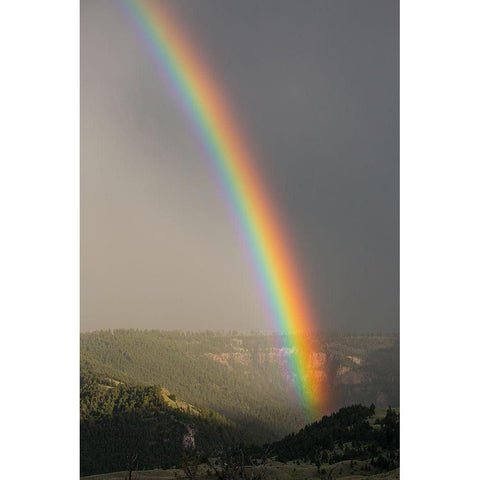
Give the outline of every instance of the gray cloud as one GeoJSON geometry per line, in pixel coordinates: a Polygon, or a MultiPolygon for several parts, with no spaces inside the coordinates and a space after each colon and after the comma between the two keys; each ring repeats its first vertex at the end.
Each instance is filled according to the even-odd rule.
{"type": "MultiPolygon", "coordinates": [[[[389,0],[259,1],[174,1],[175,10],[210,61],[258,155],[257,162],[291,232],[312,303],[324,328],[354,332],[398,330],[398,2],[389,0]]],[[[268,329],[262,303],[219,189],[184,117],[118,2],[107,0],[81,0],[81,167],[82,329],[124,326],[161,328],[268,329]]]]}

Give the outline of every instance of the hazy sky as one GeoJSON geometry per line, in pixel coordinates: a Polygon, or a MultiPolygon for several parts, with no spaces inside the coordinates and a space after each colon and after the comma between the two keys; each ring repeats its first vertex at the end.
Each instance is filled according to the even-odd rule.
{"type": "MultiPolygon", "coordinates": [[[[222,84],[241,124],[258,155],[256,160],[290,232],[314,311],[323,329],[352,332],[397,332],[399,311],[398,252],[399,193],[398,158],[398,2],[389,0],[227,0],[175,0],[174,11],[214,67],[217,81],[222,84]]],[[[243,252],[224,199],[187,120],[118,0],[81,0],[81,330],[124,327],[241,330],[269,330],[251,265],[243,252]]]]}

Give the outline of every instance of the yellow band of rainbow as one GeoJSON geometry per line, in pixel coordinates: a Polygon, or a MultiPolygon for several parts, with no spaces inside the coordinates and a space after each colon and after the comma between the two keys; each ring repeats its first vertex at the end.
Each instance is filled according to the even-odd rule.
{"type": "Polygon", "coordinates": [[[315,364],[315,357],[317,341],[316,329],[285,232],[281,227],[271,199],[260,179],[247,144],[216,81],[212,72],[167,7],[166,3],[154,0],[123,0],[124,3],[165,76],[188,116],[206,153],[213,165],[246,243],[275,329],[280,333],[284,345],[290,352],[288,364],[299,398],[311,419],[317,417],[324,400],[318,368],[315,364]]]}

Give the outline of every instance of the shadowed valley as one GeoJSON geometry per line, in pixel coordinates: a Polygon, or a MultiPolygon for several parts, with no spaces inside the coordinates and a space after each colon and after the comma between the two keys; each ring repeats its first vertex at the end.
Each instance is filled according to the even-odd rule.
{"type": "MultiPolygon", "coordinates": [[[[376,405],[377,425],[371,423],[376,407],[357,407],[353,416],[341,411],[316,423],[306,417],[296,395],[287,365],[289,353],[274,335],[203,332],[116,330],[81,334],[81,475],[88,475],[125,470],[129,459],[135,454],[135,470],[179,467],[185,460],[185,452],[196,452],[193,457],[219,455],[218,449],[241,448],[242,453],[258,464],[267,445],[271,461],[282,461],[279,472],[292,462],[313,474],[329,476],[332,465],[346,461],[359,462],[356,466],[371,474],[392,469],[398,464],[398,447],[385,441],[377,431],[384,428],[379,412],[388,417],[387,406],[399,406],[398,337],[373,335],[330,335],[319,342],[313,363],[331,388],[328,405],[322,414],[328,415],[342,407],[354,404],[376,405]],[[353,428],[358,436],[351,438],[345,433],[353,428]]],[[[336,479],[341,471],[352,472],[350,467],[337,469],[336,479]]],[[[273,467],[265,468],[266,477],[273,467]]],[[[393,410],[386,422],[392,421],[393,410]]]]}

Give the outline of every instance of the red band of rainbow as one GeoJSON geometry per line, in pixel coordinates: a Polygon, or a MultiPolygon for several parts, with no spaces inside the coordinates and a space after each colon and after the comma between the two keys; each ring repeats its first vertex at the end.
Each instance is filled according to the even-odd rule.
{"type": "Polygon", "coordinates": [[[261,182],[250,151],[219,87],[206,63],[168,9],[165,3],[153,0],[124,0],[124,3],[137,25],[160,67],[192,123],[195,131],[216,172],[247,246],[272,319],[274,328],[281,333],[284,346],[290,350],[289,367],[299,398],[311,418],[318,416],[325,394],[321,387],[322,382],[315,361],[316,330],[285,232],[281,227],[270,196],[261,182]]]}

